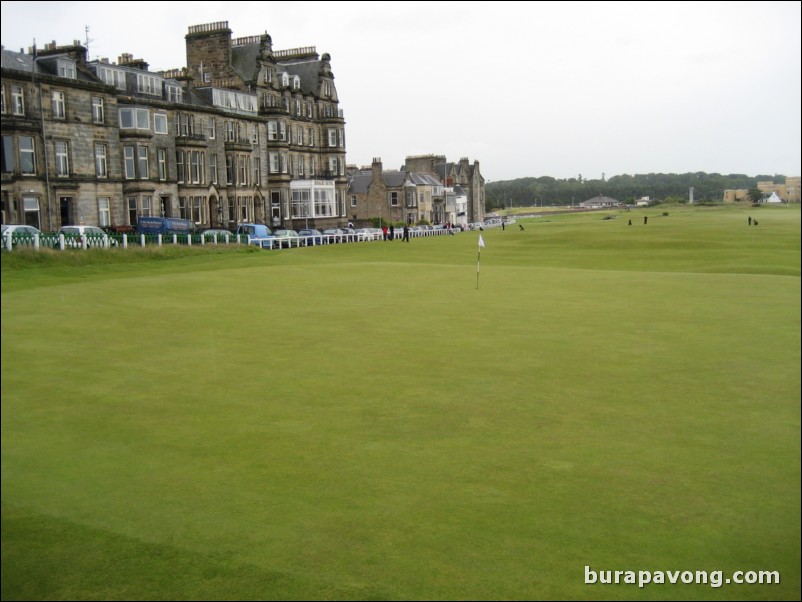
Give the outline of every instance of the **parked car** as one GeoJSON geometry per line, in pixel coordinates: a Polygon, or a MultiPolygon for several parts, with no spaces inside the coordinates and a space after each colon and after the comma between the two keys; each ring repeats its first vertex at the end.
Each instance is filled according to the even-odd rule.
{"type": "Polygon", "coordinates": [[[97,247],[102,248],[119,245],[117,240],[109,236],[105,231],[100,228],[95,226],[77,225],[71,225],[67,226],[62,226],[57,233],[59,235],[54,245],[54,248],[60,248],[60,244],[61,235],[63,235],[65,248],[82,248],[84,238],[86,241],[86,247],[97,247]]]}
{"type": "Polygon", "coordinates": [[[298,233],[304,242],[305,246],[320,245],[324,243],[324,239],[322,234],[318,229],[300,229],[298,233]]]}
{"type": "Polygon", "coordinates": [[[34,235],[40,236],[40,245],[42,233],[38,228],[29,225],[5,224],[2,227],[2,242],[4,249],[7,245],[7,236],[11,237],[11,243],[12,247],[22,243],[28,246],[33,246],[34,235]]]}
{"type": "Polygon", "coordinates": [[[253,244],[268,249],[274,248],[275,244],[275,237],[270,228],[263,224],[249,223],[243,223],[238,226],[237,230],[237,234],[244,234],[248,236],[248,244],[253,244]]]}
{"type": "Polygon", "coordinates": [[[356,230],[356,232],[360,240],[370,241],[375,240],[381,240],[383,236],[382,230],[378,228],[361,228],[356,230]]]}
{"type": "Polygon", "coordinates": [[[299,233],[294,230],[288,229],[275,230],[274,235],[277,240],[280,247],[284,248],[299,247],[301,243],[299,233]]]}
{"type": "Polygon", "coordinates": [[[227,239],[230,242],[234,242],[237,236],[229,230],[217,228],[203,230],[201,234],[205,241],[216,242],[226,242],[227,239]]]}
{"type": "Polygon", "coordinates": [[[344,232],[342,229],[334,228],[323,229],[322,234],[324,235],[324,239],[327,244],[336,243],[346,242],[346,237],[344,232]]]}

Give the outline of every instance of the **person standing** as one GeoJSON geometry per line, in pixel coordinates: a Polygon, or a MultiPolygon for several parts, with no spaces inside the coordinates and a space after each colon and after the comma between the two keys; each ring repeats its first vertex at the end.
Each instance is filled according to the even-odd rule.
{"type": "Polygon", "coordinates": [[[391,224],[389,227],[389,239],[392,241],[394,238],[394,226],[391,224]]]}
{"type": "Polygon", "coordinates": [[[405,224],[403,228],[403,236],[402,241],[410,242],[409,241],[409,228],[408,224],[405,224]]]}
{"type": "Polygon", "coordinates": [[[388,229],[386,225],[383,225],[382,228],[383,237],[384,241],[387,241],[388,239],[388,229]]]}

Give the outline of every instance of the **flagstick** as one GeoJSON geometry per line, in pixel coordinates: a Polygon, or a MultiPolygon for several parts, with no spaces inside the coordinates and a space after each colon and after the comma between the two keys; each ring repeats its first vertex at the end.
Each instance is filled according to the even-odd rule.
{"type": "Polygon", "coordinates": [[[480,261],[481,249],[480,247],[478,251],[477,264],[477,273],[476,290],[478,290],[479,286],[479,281],[480,261]]]}

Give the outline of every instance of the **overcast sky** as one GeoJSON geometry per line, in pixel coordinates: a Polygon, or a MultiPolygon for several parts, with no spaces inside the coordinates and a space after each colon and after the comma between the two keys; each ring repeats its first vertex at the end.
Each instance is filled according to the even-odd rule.
{"type": "Polygon", "coordinates": [[[15,51],[55,40],[60,45],[89,38],[89,58],[106,57],[115,62],[124,51],[148,62],[152,71],[186,66],[185,35],[191,25],[227,20],[235,38],[270,33],[275,50],[314,45],[319,53],[329,52],[346,124],[347,161],[362,166],[381,156],[385,169],[398,169],[407,155],[436,153],[456,162],[462,157],[478,160],[486,181],[542,176],[598,178],[622,174],[691,172],[801,175],[800,2],[235,2],[58,2],[2,1],[2,45],[15,51]]]}

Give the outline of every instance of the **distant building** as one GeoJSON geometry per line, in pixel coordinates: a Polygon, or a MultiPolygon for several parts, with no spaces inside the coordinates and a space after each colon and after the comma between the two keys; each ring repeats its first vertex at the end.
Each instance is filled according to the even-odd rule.
{"type": "Polygon", "coordinates": [[[586,208],[608,208],[621,206],[621,202],[606,196],[600,195],[589,200],[579,203],[579,207],[586,208]]]}
{"type": "Polygon", "coordinates": [[[470,221],[482,221],[484,217],[484,201],[485,195],[484,180],[480,174],[478,162],[471,165],[463,158],[459,164],[448,163],[443,156],[427,155],[408,158],[401,170],[384,170],[381,158],[374,158],[371,168],[349,169],[348,204],[349,219],[356,224],[368,224],[378,219],[392,223],[466,224],[470,221]]]}
{"type": "MultiPolygon", "coordinates": [[[[757,182],[756,188],[766,195],[776,194],[780,201],[786,203],[800,203],[800,176],[795,177],[786,177],[785,184],[777,184],[772,181],[761,181],[757,182]]],[[[749,191],[745,189],[730,189],[724,191],[723,198],[724,202],[735,202],[750,201],[749,195],[749,191]]]]}

